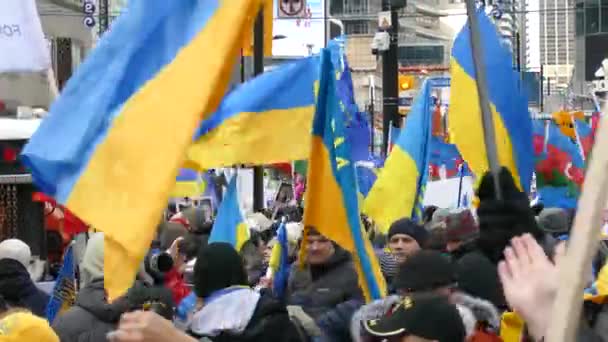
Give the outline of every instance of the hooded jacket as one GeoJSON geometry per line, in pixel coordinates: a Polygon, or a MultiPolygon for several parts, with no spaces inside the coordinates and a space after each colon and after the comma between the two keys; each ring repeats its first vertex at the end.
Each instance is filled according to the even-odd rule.
{"type": "Polygon", "coordinates": [[[358,278],[349,253],[343,249],[336,246],[334,254],[324,265],[309,266],[302,270],[296,263],[292,268],[287,290],[287,303],[290,305],[301,306],[306,313],[315,320],[341,303],[352,300],[363,299],[363,295],[358,283],[358,278]]]}
{"type": "Polygon", "coordinates": [[[232,287],[217,291],[211,296],[203,308],[194,315],[190,330],[192,335],[199,338],[203,341],[222,342],[254,342],[275,341],[296,342],[303,341],[302,336],[296,327],[290,320],[285,306],[270,296],[259,293],[247,287],[232,287]]]}
{"type": "Polygon", "coordinates": [[[128,311],[129,305],[125,298],[120,298],[112,303],[107,303],[106,298],[103,279],[95,279],[87,286],[81,289],[77,296],[75,305],[67,311],[56,318],[52,326],[62,342],[107,342],[107,333],[114,330],[119,321],[121,315],[128,311]]]}
{"type": "Polygon", "coordinates": [[[27,309],[36,315],[41,317],[45,317],[45,310],[49,300],[49,296],[41,290],[37,288],[31,279],[27,269],[18,261],[11,259],[2,259],[0,262],[0,294],[5,300],[10,307],[19,307],[27,309]]]}

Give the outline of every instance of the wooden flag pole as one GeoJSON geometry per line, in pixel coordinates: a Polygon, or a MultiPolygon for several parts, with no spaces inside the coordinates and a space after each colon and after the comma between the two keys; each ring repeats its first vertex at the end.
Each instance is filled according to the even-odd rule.
{"type": "MultiPolygon", "coordinates": [[[[599,244],[601,229],[602,214],[608,200],[608,178],[606,174],[608,167],[608,120],[602,116],[596,135],[596,139],[588,166],[581,196],[578,204],[578,208],[566,256],[560,265],[559,274],[559,287],[546,337],[546,342],[569,342],[574,341],[580,320],[584,287],[588,278],[587,274],[593,257],[597,250],[599,244]]],[[[608,108],[604,105],[603,112],[605,113],[608,108]]]]}
{"type": "Polygon", "coordinates": [[[496,199],[502,199],[502,195],[498,178],[500,170],[500,166],[497,152],[495,128],[487,90],[486,75],[483,60],[483,55],[480,30],[476,15],[475,0],[466,0],[466,6],[468,21],[470,26],[471,46],[473,59],[476,84],[478,93],[479,105],[482,115],[482,121],[484,132],[484,140],[490,169],[493,175],[496,199]]]}
{"type": "Polygon", "coordinates": [[[46,76],[50,91],[51,98],[51,102],[55,102],[54,101],[59,95],[59,91],[57,82],[54,71],[53,71],[52,67],[49,67],[46,71],[46,76]]]}

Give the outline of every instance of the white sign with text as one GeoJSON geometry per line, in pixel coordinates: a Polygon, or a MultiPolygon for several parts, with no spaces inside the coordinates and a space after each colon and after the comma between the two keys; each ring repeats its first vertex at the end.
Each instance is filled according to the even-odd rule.
{"type": "Polygon", "coordinates": [[[0,73],[7,72],[33,72],[42,71],[47,69],[51,66],[49,50],[45,39],[37,9],[35,0],[2,0],[0,3],[0,73]]]}

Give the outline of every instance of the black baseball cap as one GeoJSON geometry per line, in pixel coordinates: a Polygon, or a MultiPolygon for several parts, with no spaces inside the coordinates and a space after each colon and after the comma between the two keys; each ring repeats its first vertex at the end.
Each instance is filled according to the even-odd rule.
{"type": "Polygon", "coordinates": [[[410,257],[401,265],[397,274],[393,281],[393,287],[398,290],[404,290],[411,293],[412,292],[431,291],[438,288],[455,285],[455,272],[453,264],[448,258],[437,251],[427,250],[421,250],[410,257]]]}
{"type": "Polygon", "coordinates": [[[369,334],[375,337],[387,338],[408,335],[419,337],[440,342],[464,342],[466,338],[466,331],[460,314],[456,306],[450,303],[445,297],[432,295],[414,295],[404,297],[385,317],[375,320],[363,321],[363,329],[369,334]]]}

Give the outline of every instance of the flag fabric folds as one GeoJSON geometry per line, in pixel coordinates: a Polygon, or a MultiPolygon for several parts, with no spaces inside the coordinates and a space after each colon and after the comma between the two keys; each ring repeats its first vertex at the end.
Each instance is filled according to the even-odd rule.
{"type": "Polygon", "coordinates": [[[195,169],[208,169],[218,167],[228,167],[240,164],[266,164],[303,159],[308,156],[310,145],[310,129],[314,112],[315,97],[314,89],[318,73],[318,57],[309,57],[279,67],[239,86],[227,95],[216,112],[203,122],[196,135],[194,144],[189,148],[187,167],[195,169]]]}
{"type": "Polygon", "coordinates": [[[23,159],[32,172],[36,184],[46,193],[54,197],[88,223],[105,233],[105,283],[110,299],[118,298],[129,288],[154,235],[159,216],[166,204],[180,167],[184,162],[184,155],[201,120],[216,109],[223,96],[245,33],[251,31],[250,19],[259,9],[259,0],[186,0],[174,1],[152,0],[129,1],[129,8],[117,20],[73,76],[24,150],[23,159]]]}
{"type": "Polygon", "coordinates": [[[431,131],[431,118],[430,111],[431,99],[430,92],[432,80],[425,80],[416,98],[400,135],[387,158],[383,168],[364,202],[363,212],[373,219],[382,232],[386,233],[393,222],[404,217],[409,217],[416,220],[422,219],[422,206],[425,187],[429,172],[431,131]]]}
{"type": "Polygon", "coordinates": [[[75,288],[76,283],[75,270],[75,264],[72,245],[70,245],[65,252],[62,265],[54,287],[52,295],[46,308],[46,314],[47,320],[51,323],[55,320],[56,316],[74,305],[76,293],[75,288]]]}
{"type": "Polygon", "coordinates": [[[249,229],[247,225],[239,203],[239,193],[237,183],[238,173],[232,177],[225,195],[218,210],[218,215],[213,225],[209,239],[209,243],[216,242],[223,242],[230,243],[239,252],[243,245],[249,238],[249,229]]]}
{"type": "Polygon", "coordinates": [[[329,51],[324,48],[321,53],[321,70],[319,94],[313,126],[309,161],[305,202],[304,225],[308,228],[313,227],[327,238],[334,241],[351,253],[359,276],[359,284],[367,300],[382,298],[386,291],[386,286],[371,244],[364,231],[360,219],[354,165],[350,157],[350,149],[345,138],[345,119],[337,98],[334,72],[329,51]]]}
{"type": "Polygon", "coordinates": [[[171,197],[194,197],[201,196],[205,192],[206,184],[205,180],[201,177],[199,173],[193,170],[187,169],[181,169],[176,179],[176,183],[171,193],[171,197]]]}
{"type": "Polygon", "coordinates": [[[282,222],[277,231],[277,240],[272,249],[269,265],[273,272],[273,293],[279,298],[283,298],[287,285],[290,271],[290,267],[288,255],[288,241],[286,227],[284,222],[282,222]]]}
{"type": "MultiPolygon", "coordinates": [[[[485,14],[478,12],[475,19],[479,21],[481,37],[480,46],[483,50],[483,64],[487,77],[488,95],[493,115],[499,163],[510,169],[518,186],[524,191],[529,192],[534,165],[532,146],[532,125],[525,95],[521,90],[518,74],[513,69],[511,53],[500,42],[495,26],[485,14]]],[[[451,74],[452,78],[449,117],[449,126],[451,137],[474,174],[479,178],[489,169],[478,97],[470,39],[470,27],[468,22],[457,36],[453,45],[451,59],[451,74]]]]}

